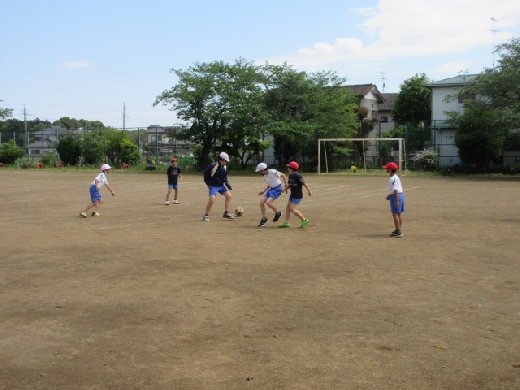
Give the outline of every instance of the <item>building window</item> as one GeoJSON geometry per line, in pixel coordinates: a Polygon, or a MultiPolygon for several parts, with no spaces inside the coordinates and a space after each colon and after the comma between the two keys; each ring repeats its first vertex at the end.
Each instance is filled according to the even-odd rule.
{"type": "Polygon", "coordinates": [[[472,100],[475,98],[474,94],[468,93],[463,93],[458,95],[458,103],[462,103],[461,104],[468,100],[472,100]]]}
{"type": "Polygon", "coordinates": [[[383,116],[383,117],[380,118],[380,122],[387,123],[388,121],[388,117],[383,116]]]}
{"type": "Polygon", "coordinates": [[[372,110],[372,118],[377,118],[378,111],[374,110],[372,110]]]}

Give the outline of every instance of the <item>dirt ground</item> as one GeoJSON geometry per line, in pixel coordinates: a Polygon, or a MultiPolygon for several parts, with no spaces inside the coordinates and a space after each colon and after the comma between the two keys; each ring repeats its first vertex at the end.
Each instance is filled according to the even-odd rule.
{"type": "MultiPolygon", "coordinates": [[[[1,227],[0,246],[0,389],[508,389],[520,389],[520,180],[439,178],[401,176],[406,197],[402,239],[388,237],[394,227],[385,197],[387,177],[304,175],[314,194],[304,197],[300,209],[311,222],[300,230],[293,215],[291,228],[281,229],[271,221],[263,228],[257,228],[260,217],[257,193],[265,186],[260,176],[229,176],[234,187],[232,207],[243,206],[246,214],[232,222],[222,218],[223,197],[217,199],[208,223],[201,222],[208,194],[200,175],[186,175],[180,184],[179,205],[163,206],[166,189],[165,174],[112,171],[108,180],[118,196],[112,198],[105,187],[101,217],[80,218],[78,214],[89,200],[88,187],[96,173],[53,170],[0,170],[1,227]]],[[[276,202],[284,212],[287,194],[276,202]]]]}

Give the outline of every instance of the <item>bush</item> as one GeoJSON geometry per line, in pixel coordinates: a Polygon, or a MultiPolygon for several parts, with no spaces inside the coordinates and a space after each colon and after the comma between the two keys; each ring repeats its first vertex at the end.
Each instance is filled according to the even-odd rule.
{"type": "Polygon", "coordinates": [[[11,140],[7,142],[0,145],[0,161],[5,164],[13,164],[17,159],[23,157],[24,153],[23,149],[15,145],[14,141],[11,140]]]}
{"type": "Polygon", "coordinates": [[[413,157],[412,160],[417,167],[424,170],[429,171],[433,171],[437,168],[438,164],[438,153],[434,151],[428,150],[423,150],[413,157]]]}

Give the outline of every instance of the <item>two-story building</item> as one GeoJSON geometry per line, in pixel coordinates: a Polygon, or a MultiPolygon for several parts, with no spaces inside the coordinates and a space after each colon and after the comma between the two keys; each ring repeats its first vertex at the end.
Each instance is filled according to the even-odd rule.
{"type": "Polygon", "coordinates": [[[161,155],[159,156],[168,155],[174,156],[183,155],[188,155],[192,146],[188,141],[178,139],[177,135],[182,133],[184,131],[183,126],[171,126],[167,127],[161,126],[149,126],[146,131],[146,145],[145,143],[146,150],[144,154],[153,155],[161,155]]]}
{"type": "Polygon", "coordinates": [[[432,138],[432,149],[439,154],[439,166],[450,166],[462,163],[458,155],[458,149],[455,145],[454,138],[457,128],[449,125],[446,121],[448,119],[447,112],[455,112],[462,114],[464,110],[464,99],[461,97],[456,97],[458,93],[458,88],[473,83],[477,74],[466,74],[429,83],[424,85],[430,89],[432,94],[431,101],[431,105],[432,119],[431,124],[432,138]]]}
{"type": "Polygon", "coordinates": [[[27,152],[29,157],[34,158],[39,158],[44,156],[49,153],[56,153],[56,145],[58,142],[59,137],[67,134],[67,130],[62,128],[58,126],[50,126],[46,128],[35,132],[31,132],[30,137],[34,140],[28,145],[27,152]]]}

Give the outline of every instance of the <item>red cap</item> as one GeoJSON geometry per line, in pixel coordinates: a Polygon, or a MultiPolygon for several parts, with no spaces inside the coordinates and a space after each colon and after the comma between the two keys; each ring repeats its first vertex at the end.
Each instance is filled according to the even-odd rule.
{"type": "Polygon", "coordinates": [[[381,168],[392,170],[393,170],[397,171],[399,168],[397,164],[393,162],[389,162],[391,163],[388,163],[381,168]]]}
{"type": "Polygon", "coordinates": [[[288,164],[286,164],[286,166],[292,169],[297,170],[299,169],[299,164],[294,161],[292,161],[288,164]]]}
{"type": "Polygon", "coordinates": [[[177,161],[178,160],[174,157],[172,158],[171,159],[172,163],[173,161],[177,161]]]}

